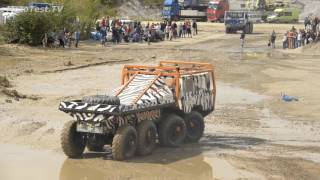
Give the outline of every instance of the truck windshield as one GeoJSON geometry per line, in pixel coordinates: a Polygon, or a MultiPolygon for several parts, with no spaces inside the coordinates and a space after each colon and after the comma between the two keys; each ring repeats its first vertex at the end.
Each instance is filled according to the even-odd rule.
{"type": "Polygon", "coordinates": [[[244,13],[242,12],[227,12],[226,15],[227,18],[244,18],[244,13]]]}
{"type": "Polygon", "coordinates": [[[171,9],[171,6],[165,6],[164,5],[163,10],[168,11],[172,10],[171,9]]]}
{"type": "Polygon", "coordinates": [[[218,4],[209,4],[208,8],[211,9],[217,10],[221,10],[222,8],[222,6],[218,4]]]}

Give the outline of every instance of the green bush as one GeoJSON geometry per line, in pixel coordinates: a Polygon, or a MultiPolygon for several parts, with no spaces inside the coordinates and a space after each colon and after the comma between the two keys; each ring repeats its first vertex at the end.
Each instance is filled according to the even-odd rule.
{"type": "Polygon", "coordinates": [[[18,14],[13,20],[8,21],[7,25],[7,39],[11,42],[15,42],[25,44],[33,45],[37,45],[41,44],[43,38],[45,33],[48,33],[56,31],[60,31],[64,28],[71,29],[74,25],[76,17],[72,12],[67,12],[63,10],[62,12],[26,12],[18,14]]]}
{"type": "Polygon", "coordinates": [[[162,5],[164,1],[165,0],[144,0],[144,2],[147,6],[148,5],[159,7],[162,6],[162,5]]]}
{"type": "Polygon", "coordinates": [[[6,33],[5,26],[0,24],[0,44],[4,43],[5,41],[5,35],[4,34],[6,33]]]}

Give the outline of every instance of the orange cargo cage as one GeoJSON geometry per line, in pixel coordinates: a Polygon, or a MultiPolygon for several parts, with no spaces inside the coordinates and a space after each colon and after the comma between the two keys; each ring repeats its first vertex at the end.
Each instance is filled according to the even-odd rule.
{"type": "Polygon", "coordinates": [[[160,61],[159,65],[157,66],[149,66],[129,65],[125,65],[122,71],[122,85],[127,86],[130,82],[130,78],[132,81],[133,77],[132,79],[131,77],[137,74],[152,75],[156,75],[160,77],[172,78],[174,83],[175,89],[176,100],[178,100],[180,96],[180,77],[185,75],[189,75],[203,73],[207,73],[211,74],[213,82],[213,87],[212,92],[215,97],[216,93],[216,87],[215,82],[214,67],[212,64],[208,63],[193,62],[183,61],[160,61]]]}

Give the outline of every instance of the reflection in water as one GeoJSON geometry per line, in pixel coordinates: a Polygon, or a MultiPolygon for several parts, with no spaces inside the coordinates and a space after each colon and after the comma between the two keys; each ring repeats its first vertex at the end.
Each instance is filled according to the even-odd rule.
{"type": "Polygon", "coordinates": [[[66,159],[60,171],[60,180],[90,180],[123,179],[185,179],[212,179],[212,168],[204,160],[200,147],[197,145],[185,145],[184,147],[178,148],[158,148],[152,155],[143,157],[136,157],[130,161],[122,162],[111,160],[105,160],[105,156],[108,156],[109,154],[88,153],[84,155],[83,159],[66,159]]]}

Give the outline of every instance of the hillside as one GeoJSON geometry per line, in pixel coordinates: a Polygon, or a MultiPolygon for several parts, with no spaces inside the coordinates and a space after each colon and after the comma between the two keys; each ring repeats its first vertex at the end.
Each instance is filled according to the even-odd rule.
{"type": "MultiPolygon", "coordinates": [[[[160,16],[162,4],[163,0],[130,0],[126,1],[122,0],[123,1],[118,1],[119,3],[117,4],[118,10],[118,15],[121,16],[145,16],[150,18],[156,18],[160,16]]],[[[291,0],[291,4],[292,6],[300,8],[302,13],[301,14],[300,18],[302,19],[306,16],[310,15],[311,14],[320,16],[320,1],[318,0],[291,0]]],[[[246,0],[230,0],[231,7],[235,7],[236,9],[240,8],[240,4],[245,4],[246,0]]]]}
{"type": "Polygon", "coordinates": [[[138,19],[159,19],[161,14],[161,5],[163,3],[158,1],[160,0],[145,0],[145,2],[140,0],[128,0],[117,4],[117,8],[118,16],[123,17],[132,17],[138,19]]]}
{"type": "Polygon", "coordinates": [[[318,0],[296,0],[295,3],[300,4],[304,5],[303,6],[303,10],[301,16],[304,17],[309,15],[312,14],[319,16],[320,16],[320,1],[318,0]]]}
{"type": "MultiPolygon", "coordinates": [[[[164,0],[95,0],[99,4],[100,10],[103,14],[109,13],[113,16],[116,11],[118,16],[123,17],[138,17],[144,19],[146,18],[151,19],[159,18],[161,14],[162,4],[164,0]]],[[[292,0],[291,2],[292,6],[298,7],[302,9],[301,19],[302,18],[310,14],[314,14],[320,16],[320,0],[292,0]]],[[[26,4],[30,0],[0,0],[0,6],[11,5],[21,5],[26,4]]],[[[37,0],[37,2],[55,2],[59,3],[70,2],[78,4],[85,4],[89,0],[79,0],[75,1],[71,0],[37,0]]],[[[245,4],[246,0],[230,0],[231,7],[236,9],[240,8],[240,4],[245,4]]]]}

